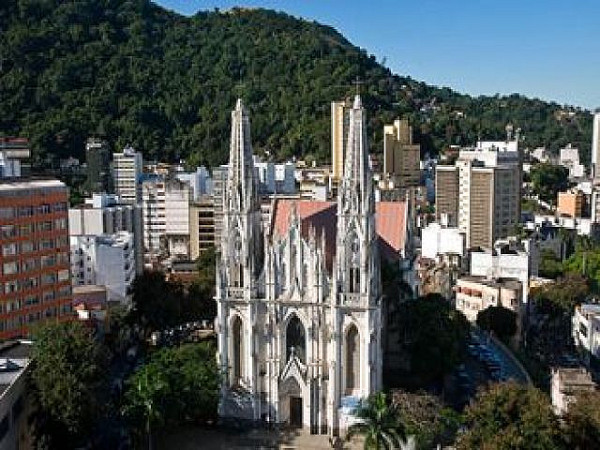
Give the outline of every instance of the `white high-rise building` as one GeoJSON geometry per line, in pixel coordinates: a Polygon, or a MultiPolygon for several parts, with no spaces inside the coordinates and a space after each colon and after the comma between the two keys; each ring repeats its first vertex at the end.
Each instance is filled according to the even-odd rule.
{"type": "Polygon", "coordinates": [[[135,277],[135,258],[133,233],[122,231],[114,234],[70,236],[71,258],[71,273],[73,285],[104,285],[107,290],[107,299],[111,301],[126,302],[128,297],[128,290],[135,277]]]}
{"type": "Polygon", "coordinates": [[[142,154],[135,151],[132,147],[128,146],[123,149],[123,152],[113,154],[113,171],[115,191],[123,203],[138,204],[141,202],[141,178],[143,170],[143,161],[142,154]]]}
{"type": "Polygon", "coordinates": [[[600,160],[600,111],[594,114],[593,119],[593,131],[592,148],[591,152],[592,156],[592,163],[593,175],[595,179],[600,179],[600,166],[599,168],[600,160]]]}
{"type": "Polygon", "coordinates": [[[93,194],[91,198],[85,200],[84,204],[69,209],[69,230],[70,236],[87,235],[110,235],[124,231],[132,233],[134,241],[135,261],[135,270],[139,275],[143,269],[143,233],[142,210],[140,205],[122,204],[118,196],[110,194],[93,194]]]}
{"type": "Polygon", "coordinates": [[[189,248],[190,238],[190,203],[192,195],[190,186],[188,183],[175,179],[166,182],[165,199],[165,231],[169,255],[174,256],[188,258],[190,254],[189,248]]]}
{"type": "Polygon", "coordinates": [[[304,428],[312,433],[334,435],[346,429],[352,419],[351,406],[381,388],[382,368],[382,337],[381,288],[375,202],[368,153],[365,112],[358,95],[350,111],[348,137],[337,202],[290,201],[277,208],[270,228],[264,232],[261,225],[257,177],[253,166],[249,119],[240,99],[232,113],[230,158],[224,197],[223,222],[218,255],[216,296],[218,307],[217,327],[219,362],[223,375],[219,414],[223,416],[273,423],[287,423],[304,428]]]}
{"type": "Polygon", "coordinates": [[[144,244],[145,258],[146,262],[153,260],[157,257],[164,255],[166,248],[161,247],[161,239],[164,239],[166,232],[166,185],[164,176],[156,174],[146,174],[143,179],[142,184],[142,210],[144,234],[144,244]]]}

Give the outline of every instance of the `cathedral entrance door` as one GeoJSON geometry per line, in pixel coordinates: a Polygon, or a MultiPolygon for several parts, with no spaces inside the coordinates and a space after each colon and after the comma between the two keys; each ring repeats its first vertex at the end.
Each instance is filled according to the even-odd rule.
{"type": "Polygon", "coordinates": [[[290,409],[289,413],[289,422],[292,427],[303,427],[303,402],[301,397],[291,396],[289,398],[289,405],[290,409]]]}

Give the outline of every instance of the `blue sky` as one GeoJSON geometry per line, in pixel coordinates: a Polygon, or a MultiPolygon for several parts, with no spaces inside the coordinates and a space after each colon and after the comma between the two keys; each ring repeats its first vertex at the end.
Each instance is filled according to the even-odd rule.
{"type": "Polygon", "coordinates": [[[278,10],[335,27],[354,44],[375,55],[379,61],[386,59],[386,65],[394,72],[433,84],[447,86],[464,93],[475,94],[509,94],[514,92],[592,109],[600,106],[600,0],[410,0],[268,0],[209,1],[193,0],[155,0],[158,4],[187,15],[206,9],[228,9],[234,6],[261,7],[278,10]]]}

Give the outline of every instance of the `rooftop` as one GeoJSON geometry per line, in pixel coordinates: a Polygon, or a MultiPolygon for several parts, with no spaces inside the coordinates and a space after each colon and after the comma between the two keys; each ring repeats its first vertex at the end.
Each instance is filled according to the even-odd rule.
{"type": "Polygon", "coordinates": [[[519,280],[511,278],[495,278],[491,279],[486,277],[480,276],[465,275],[460,277],[458,281],[462,281],[476,283],[491,287],[497,288],[500,287],[519,290],[523,287],[519,280]]]}
{"type": "Polygon", "coordinates": [[[553,371],[553,376],[558,376],[558,380],[563,390],[573,388],[595,389],[596,384],[592,380],[590,373],[584,367],[579,367],[577,368],[558,368],[553,371]]]}
{"type": "Polygon", "coordinates": [[[28,190],[38,188],[59,188],[66,189],[66,185],[59,180],[53,179],[22,179],[18,178],[13,180],[9,179],[3,179],[0,182],[0,192],[6,192],[20,190],[28,190]]]}

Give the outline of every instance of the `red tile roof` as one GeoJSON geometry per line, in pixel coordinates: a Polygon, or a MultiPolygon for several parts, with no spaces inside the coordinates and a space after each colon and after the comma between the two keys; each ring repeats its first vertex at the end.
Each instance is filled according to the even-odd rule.
{"type": "MultiPolygon", "coordinates": [[[[315,227],[317,238],[325,231],[327,265],[330,267],[336,252],[337,216],[337,206],[336,202],[316,201],[302,201],[282,199],[276,201],[272,215],[272,226],[271,230],[273,236],[284,236],[289,228],[291,215],[294,208],[301,221],[301,235],[307,239],[310,227],[315,227]]],[[[397,259],[405,244],[406,238],[406,202],[377,202],[376,207],[376,228],[379,239],[382,255],[387,259],[397,259]]]]}
{"type": "Polygon", "coordinates": [[[404,249],[406,240],[406,202],[376,202],[376,228],[378,236],[380,240],[380,250],[386,259],[394,259],[398,258],[398,253],[404,249]]]}

